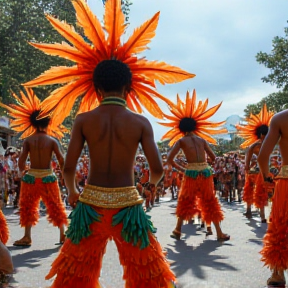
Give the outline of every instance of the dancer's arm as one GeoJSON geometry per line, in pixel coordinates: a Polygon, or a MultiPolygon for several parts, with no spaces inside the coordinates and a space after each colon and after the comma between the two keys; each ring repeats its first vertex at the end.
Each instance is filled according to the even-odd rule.
{"type": "Polygon", "coordinates": [[[69,145],[64,164],[63,174],[66,186],[68,190],[68,201],[71,207],[75,207],[77,201],[79,197],[79,193],[77,190],[75,183],[75,175],[78,159],[84,146],[85,139],[82,133],[81,114],[75,120],[73,127],[69,145]]]}

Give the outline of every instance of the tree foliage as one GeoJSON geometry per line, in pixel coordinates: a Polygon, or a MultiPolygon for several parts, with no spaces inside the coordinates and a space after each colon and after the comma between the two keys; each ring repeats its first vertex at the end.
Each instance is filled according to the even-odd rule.
{"type": "MultiPolygon", "coordinates": [[[[47,55],[31,46],[28,42],[42,42],[47,43],[62,42],[64,39],[51,25],[45,18],[45,13],[51,14],[75,26],[76,21],[74,8],[70,0],[1,0],[0,15],[0,54],[1,84],[0,91],[2,100],[5,104],[11,102],[10,95],[10,90],[19,91],[19,85],[38,76],[52,66],[69,65],[69,61],[47,55]]],[[[55,87],[48,86],[41,88],[36,88],[36,95],[41,99],[45,98],[55,87]]]]}
{"type": "Polygon", "coordinates": [[[270,69],[270,74],[262,78],[262,81],[274,85],[276,84],[277,88],[281,88],[288,91],[288,64],[287,66],[288,60],[288,27],[284,28],[285,36],[283,37],[276,36],[272,41],[272,50],[270,54],[261,51],[261,52],[257,53],[256,58],[257,62],[264,65],[265,67],[270,69]]]}
{"type": "Polygon", "coordinates": [[[274,111],[276,113],[288,108],[288,91],[284,90],[285,91],[281,91],[273,93],[272,93],[266,97],[265,96],[262,100],[255,104],[248,104],[246,108],[245,110],[244,108],[245,117],[249,117],[251,114],[258,114],[262,108],[264,104],[265,102],[267,106],[267,107],[270,111],[274,111]]]}

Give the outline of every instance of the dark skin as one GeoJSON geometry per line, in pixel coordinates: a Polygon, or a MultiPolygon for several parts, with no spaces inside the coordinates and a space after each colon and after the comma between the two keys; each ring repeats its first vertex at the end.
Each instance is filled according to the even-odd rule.
{"type": "MultiPolygon", "coordinates": [[[[190,132],[176,142],[171,150],[168,155],[167,160],[167,164],[170,164],[177,169],[185,173],[186,168],[176,163],[174,160],[181,148],[185,156],[188,163],[201,163],[206,162],[206,153],[213,162],[216,157],[214,153],[206,141],[203,139],[190,132]]],[[[179,234],[181,232],[181,228],[183,223],[183,219],[178,216],[176,227],[173,233],[175,232],[179,234]]],[[[219,223],[214,223],[216,230],[217,234],[217,238],[223,238],[226,236],[222,231],[220,227],[219,223]]],[[[208,222],[207,225],[211,225],[208,222]]]]}
{"type": "Polygon", "coordinates": [[[19,157],[18,165],[21,172],[25,170],[25,165],[28,155],[30,156],[31,168],[34,169],[51,169],[51,159],[54,152],[61,168],[62,168],[64,163],[64,158],[59,148],[59,146],[56,140],[49,136],[44,132],[39,131],[27,138],[26,138],[23,144],[23,149],[19,157]]]}
{"type": "MultiPolygon", "coordinates": [[[[39,128],[36,133],[29,137],[25,139],[23,144],[23,148],[19,157],[18,164],[20,170],[22,173],[25,169],[26,160],[29,154],[30,157],[31,169],[51,169],[51,159],[54,152],[61,168],[62,168],[64,164],[64,158],[59,148],[59,146],[56,140],[46,134],[46,129],[39,128]]],[[[25,226],[25,230],[24,237],[17,241],[15,241],[15,244],[23,242],[31,243],[31,225],[27,225],[29,226],[25,226]]],[[[64,230],[64,226],[59,227],[60,231],[60,242],[63,242],[65,238],[64,230]]]]}
{"type": "Polygon", "coordinates": [[[174,160],[175,157],[181,149],[185,155],[188,163],[199,163],[206,162],[206,153],[212,161],[214,161],[216,156],[208,144],[205,140],[193,134],[188,134],[176,142],[172,149],[171,150],[168,155],[167,162],[169,164],[170,164],[177,169],[181,171],[185,171],[185,167],[183,167],[176,163],[174,160]]]}
{"type": "MultiPolygon", "coordinates": [[[[161,178],[163,173],[162,165],[158,150],[154,140],[153,130],[149,121],[143,116],[136,114],[121,106],[117,105],[102,105],[89,112],[78,115],[74,123],[64,167],[64,179],[69,192],[68,199],[71,206],[75,207],[79,194],[75,185],[75,173],[77,162],[86,140],[88,145],[90,157],[90,163],[88,179],[88,184],[103,187],[117,187],[134,186],[134,161],[138,146],[141,145],[150,167],[150,183],[157,184],[161,178]]],[[[125,99],[125,86],[120,91],[110,92],[98,91],[103,98],[111,96],[116,96],[125,99]]]]}
{"type": "MultiPolygon", "coordinates": [[[[288,124],[287,126],[288,120],[288,109],[275,114],[273,117],[270,124],[269,131],[263,143],[257,159],[261,171],[264,177],[268,177],[269,173],[269,161],[270,155],[274,148],[277,143],[279,144],[280,151],[282,158],[282,165],[288,165],[288,124]]],[[[285,280],[284,271],[282,270],[272,269],[272,275],[268,282],[271,281],[280,282],[285,280]]]]}

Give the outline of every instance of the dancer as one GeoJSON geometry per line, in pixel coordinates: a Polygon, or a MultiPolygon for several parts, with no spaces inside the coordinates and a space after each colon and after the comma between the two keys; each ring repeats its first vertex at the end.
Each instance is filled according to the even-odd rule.
{"type": "Polygon", "coordinates": [[[64,160],[59,148],[57,141],[46,134],[57,136],[63,136],[60,125],[56,124],[55,120],[48,116],[38,119],[41,109],[41,104],[39,100],[31,89],[26,89],[27,97],[21,90],[21,101],[14,93],[13,96],[17,100],[18,105],[11,104],[10,106],[0,103],[0,105],[8,110],[10,117],[12,117],[11,128],[18,132],[25,132],[20,136],[25,139],[23,145],[23,149],[19,157],[18,163],[20,171],[24,172],[26,167],[26,160],[29,154],[31,166],[27,174],[22,177],[19,205],[20,209],[20,223],[21,227],[25,227],[24,235],[21,239],[14,242],[13,246],[31,246],[31,228],[38,222],[39,216],[38,210],[41,198],[47,207],[48,221],[60,228],[60,237],[59,244],[63,243],[65,239],[64,228],[68,223],[65,209],[61,199],[57,178],[51,168],[51,159],[54,152],[61,167],[63,166],[64,160]]]}
{"type": "Polygon", "coordinates": [[[78,112],[89,112],[80,114],[75,121],[66,159],[64,176],[69,193],[69,202],[74,208],[79,197],[74,184],[75,168],[85,141],[88,145],[90,158],[90,169],[87,184],[71,217],[71,224],[67,233],[68,240],[64,244],[46,279],[57,275],[52,287],[90,287],[100,287],[99,280],[102,259],[108,239],[114,239],[119,251],[121,264],[124,265],[124,277],[127,288],[138,287],[165,288],[172,287],[175,276],[170,270],[160,245],[152,234],[154,230],[152,224],[146,216],[142,207],[142,200],[133,184],[133,164],[139,143],[141,143],[150,167],[150,183],[156,185],[162,174],[162,167],[154,141],[151,126],[148,120],[125,109],[126,105],[133,111],[142,113],[141,102],[154,117],[163,118],[163,113],[152,96],[167,99],[155,90],[155,80],[159,80],[162,84],[178,82],[196,76],[162,62],[150,62],[142,58],[138,59],[136,54],[145,50],[152,37],[157,26],[159,13],[145,23],[123,44],[119,41],[126,28],[120,0],[108,0],[105,4],[104,30],[101,26],[100,22],[92,13],[84,0],[72,0],[76,13],[77,21],[92,44],[88,43],[68,25],[51,16],[46,16],[52,25],[69,41],[70,46],[58,44],[31,44],[39,49],[51,54],[67,58],[77,63],[75,67],[54,67],[37,78],[24,85],[31,86],[53,84],[57,81],[68,83],[52,93],[43,103],[47,106],[43,111],[47,113],[54,109],[65,116],[69,114],[73,104],[77,97],[83,96],[78,112]],[[86,217],[80,217],[79,213],[86,217]]]}
{"type": "Polygon", "coordinates": [[[206,161],[206,153],[213,162],[215,155],[206,141],[215,144],[216,140],[209,136],[218,133],[222,133],[227,130],[221,129],[215,130],[214,128],[218,127],[224,123],[214,123],[205,121],[218,110],[222,103],[215,106],[206,111],[208,103],[208,98],[203,104],[201,100],[196,106],[196,91],[194,90],[191,99],[188,91],[186,95],[186,103],[182,102],[177,94],[177,105],[169,103],[169,108],[173,116],[165,115],[166,119],[171,119],[172,123],[159,123],[173,128],[164,135],[161,139],[171,139],[169,145],[174,145],[167,158],[167,163],[179,170],[185,173],[179,193],[176,214],[178,218],[176,227],[173,231],[171,237],[179,240],[181,236],[181,228],[184,220],[188,221],[201,212],[202,221],[209,224],[213,221],[217,234],[218,241],[226,241],[230,239],[229,235],[223,233],[220,227],[220,223],[224,218],[220,205],[214,193],[213,174],[212,170],[206,161]],[[189,164],[185,167],[177,164],[174,159],[181,148],[189,164]]]}
{"type": "Polygon", "coordinates": [[[280,152],[282,157],[282,166],[279,174],[274,178],[275,186],[274,195],[272,199],[273,203],[270,216],[272,220],[268,225],[268,229],[263,239],[264,248],[261,250],[262,260],[272,271],[272,275],[267,282],[268,285],[285,285],[284,270],[288,270],[288,255],[287,251],[288,245],[288,212],[287,214],[288,208],[288,128],[287,124],[288,118],[288,110],[283,111],[278,113],[273,116],[269,130],[261,148],[258,158],[258,162],[265,182],[265,186],[270,186],[272,181],[272,174],[269,173],[269,157],[273,150],[275,145],[278,143],[280,148],[280,152]]]}
{"type": "Polygon", "coordinates": [[[255,115],[251,114],[251,115],[247,120],[248,125],[238,125],[235,127],[239,130],[238,135],[244,138],[246,141],[240,145],[241,149],[249,147],[245,157],[245,170],[246,174],[244,190],[243,199],[247,204],[247,209],[244,215],[248,218],[252,217],[251,207],[253,203],[256,207],[260,209],[261,223],[266,223],[267,221],[265,217],[265,207],[268,203],[268,194],[266,190],[263,185],[263,177],[261,173],[259,173],[259,169],[253,167],[251,162],[253,154],[258,156],[263,141],[268,132],[269,127],[271,119],[274,113],[267,110],[266,104],[264,104],[259,114],[255,115]]]}

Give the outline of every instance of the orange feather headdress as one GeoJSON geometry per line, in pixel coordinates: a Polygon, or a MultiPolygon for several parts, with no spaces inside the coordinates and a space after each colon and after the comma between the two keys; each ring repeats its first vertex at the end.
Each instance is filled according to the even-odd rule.
{"type": "Polygon", "coordinates": [[[214,123],[206,120],[216,113],[223,102],[207,110],[206,109],[208,105],[208,98],[203,102],[199,101],[197,106],[196,99],[196,93],[195,88],[190,99],[189,91],[187,91],[186,96],[186,104],[181,99],[177,93],[177,102],[176,106],[172,101],[165,101],[169,104],[169,109],[173,116],[171,116],[164,114],[167,119],[172,121],[169,123],[158,123],[164,126],[173,127],[162,138],[162,140],[166,139],[170,139],[169,146],[172,146],[174,143],[185,135],[185,133],[181,131],[179,127],[181,121],[189,119],[188,122],[191,118],[195,126],[193,133],[204,139],[212,144],[217,144],[216,140],[209,135],[225,133],[228,131],[224,128],[220,129],[214,129],[221,127],[226,121],[214,123]]]}
{"type": "Polygon", "coordinates": [[[255,143],[259,139],[257,135],[257,130],[262,126],[264,126],[269,127],[271,119],[274,114],[273,112],[269,112],[267,109],[266,103],[265,103],[262,108],[259,114],[255,115],[251,114],[249,118],[246,119],[247,123],[247,125],[236,125],[237,131],[238,129],[238,134],[239,136],[244,138],[246,140],[240,146],[240,148],[246,148],[251,145],[255,143]]]}
{"type": "MultiPolygon", "coordinates": [[[[8,106],[0,102],[0,106],[8,110],[9,115],[12,119],[11,120],[11,128],[18,133],[22,133],[20,138],[23,139],[28,137],[34,134],[38,130],[33,124],[32,116],[36,119],[40,113],[42,109],[42,105],[41,101],[37,97],[32,89],[25,88],[27,94],[20,90],[21,99],[14,93],[12,91],[12,96],[16,99],[17,104],[10,104],[8,106]]],[[[47,134],[57,138],[63,137],[63,133],[67,131],[61,124],[62,122],[58,122],[59,118],[52,117],[48,114],[44,113],[41,118],[50,117],[50,121],[47,130],[47,134]]]]}
{"type": "Polygon", "coordinates": [[[132,80],[131,91],[127,97],[127,107],[134,111],[142,114],[142,109],[140,103],[155,117],[162,119],[163,115],[161,110],[156,102],[152,97],[157,97],[165,101],[166,98],[157,92],[155,88],[155,80],[158,80],[161,84],[170,83],[175,83],[196,76],[178,68],[167,64],[163,62],[149,61],[143,58],[137,58],[137,54],[147,49],[147,45],[155,35],[155,30],[157,26],[160,12],[156,13],[151,19],[147,21],[137,28],[127,42],[122,44],[119,39],[124,33],[126,28],[124,15],[121,9],[121,0],[107,0],[105,6],[104,27],[102,27],[100,22],[94,14],[93,14],[84,0],[72,0],[76,13],[78,24],[83,30],[87,39],[91,41],[91,44],[84,40],[82,36],[75,31],[73,27],[49,15],[46,16],[52,25],[69,43],[55,44],[47,44],[29,43],[33,46],[48,54],[69,59],[77,64],[71,67],[53,67],[35,79],[24,84],[25,86],[52,85],[50,84],[67,83],[63,87],[56,89],[43,103],[44,108],[43,113],[48,113],[55,109],[55,113],[60,112],[68,116],[77,97],[83,96],[78,113],[85,112],[95,108],[99,105],[100,99],[94,88],[93,81],[93,72],[96,66],[103,60],[115,59],[127,64],[132,72],[132,80]]]}

